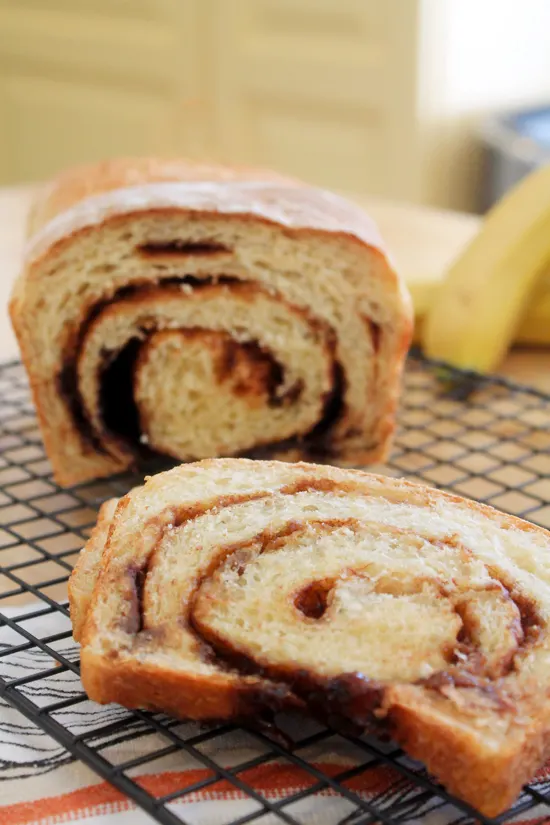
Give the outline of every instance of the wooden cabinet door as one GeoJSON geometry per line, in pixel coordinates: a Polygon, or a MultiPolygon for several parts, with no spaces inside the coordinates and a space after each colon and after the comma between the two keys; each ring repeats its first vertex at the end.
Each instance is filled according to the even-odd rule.
{"type": "Polygon", "coordinates": [[[66,165],[121,154],[165,153],[202,154],[211,145],[204,81],[206,75],[201,64],[207,57],[197,38],[207,20],[207,5],[197,0],[0,0],[0,184],[47,177],[66,165]]]}
{"type": "Polygon", "coordinates": [[[113,155],[150,153],[173,154],[271,166],[317,184],[349,191],[415,199],[419,189],[415,116],[418,0],[139,0],[0,0],[0,184],[43,178],[69,164],[113,155]]]}
{"type": "Polygon", "coordinates": [[[322,185],[355,192],[414,197],[419,186],[416,158],[416,117],[415,106],[418,2],[409,0],[216,0],[213,37],[215,54],[217,135],[225,156],[237,161],[262,163],[322,185]]]}

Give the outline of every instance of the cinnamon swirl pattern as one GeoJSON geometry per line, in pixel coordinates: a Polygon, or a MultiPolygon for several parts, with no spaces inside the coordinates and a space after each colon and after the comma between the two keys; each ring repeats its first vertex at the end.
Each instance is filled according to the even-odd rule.
{"type": "Polygon", "coordinates": [[[74,635],[82,643],[81,676],[89,697],[97,701],[164,710],[180,717],[198,719],[242,719],[289,708],[301,709],[341,728],[387,730],[454,793],[488,815],[496,815],[512,803],[521,786],[548,756],[550,649],[547,626],[550,606],[550,533],[490,508],[404,481],[316,465],[222,459],[189,464],[153,477],[115,504],[110,502],[71,576],[70,595],[74,635]]]}
{"type": "Polygon", "coordinates": [[[336,196],[264,172],[141,160],[115,162],[66,175],[46,193],[33,211],[25,269],[14,290],[10,312],[29,376],[46,446],[57,480],[65,485],[131,468],[155,452],[183,461],[219,455],[242,455],[267,446],[274,454],[329,455],[337,462],[363,463],[383,457],[392,433],[401,369],[412,331],[409,296],[386,259],[375,227],[359,208],[336,196]]]}

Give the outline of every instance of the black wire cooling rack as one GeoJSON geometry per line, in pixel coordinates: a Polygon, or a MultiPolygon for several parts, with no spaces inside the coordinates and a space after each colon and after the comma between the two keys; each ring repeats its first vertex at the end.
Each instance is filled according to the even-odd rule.
{"type": "MultiPolygon", "coordinates": [[[[115,707],[100,708],[87,700],[79,681],[78,647],[71,640],[66,583],[80,547],[94,523],[98,506],[108,497],[123,494],[140,480],[128,474],[63,490],[54,483],[43,449],[22,365],[15,363],[0,367],[0,698],[59,743],[58,762],[80,759],[157,821],[169,825],[209,822],[195,804],[199,799],[226,800],[213,819],[218,825],[242,825],[246,822],[295,825],[316,822],[321,811],[324,821],[361,825],[378,822],[395,825],[416,820],[440,823],[491,822],[450,796],[396,746],[366,737],[344,736],[310,721],[282,718],[279,729],[239,729],[232,725],[199,726],[150,713],[115,707]]],[[[429,363],[416,353],[409,358],[396,442],[389,464],[374,469],[396,476],[403,475],[477,499],[550,527],[550,396],[497,378],[486,378],[429,363]]],[[[550,820],[550,770],[525,789],[513,809],[498,818],[500,823],[515,817],[532,823],[550,820]]],[[[51,770],[55,760],[52,756],[42,770],[51,770]]]]}

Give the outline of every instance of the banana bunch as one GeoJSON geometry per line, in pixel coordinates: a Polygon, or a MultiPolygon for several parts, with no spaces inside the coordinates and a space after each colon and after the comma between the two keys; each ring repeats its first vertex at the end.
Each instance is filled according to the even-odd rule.
{"type": "Polygon", "coordinates": [[[422,323],[420,335],[424,352],[429,356],[447,361],[453,365],[485,372],[495,369],[513,341],[519,339],[532,343],[550,343],[550,165],[538,169],[525,178],[491,209],[485,218],[480,231],[451,266],[432,299],[422,323]]]}

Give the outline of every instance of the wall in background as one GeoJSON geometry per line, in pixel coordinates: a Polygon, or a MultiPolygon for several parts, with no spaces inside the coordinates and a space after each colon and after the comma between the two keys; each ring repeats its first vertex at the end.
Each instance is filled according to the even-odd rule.
{"type": "Polygon", "coordinates": [[[111,155],[149,152],[266,165],[332,188],[415,199],[419,191],[414,143],[403,137],[414,133],[417,0],[253,0],[0,0],[0,182],[14,182],[47,176],[68,163],[111,155]]]}
{"type": "Polygon", "coordinates": [[[77,0],[0,0],[0,184],[45,178],[65,165],[120,154],[159,153],[268,165],[318,184],[354,193],[466,208],[474,206],[480,169],[471,127],[483,111],[550,97],[550,2],[541,0],[77,0]]]}

